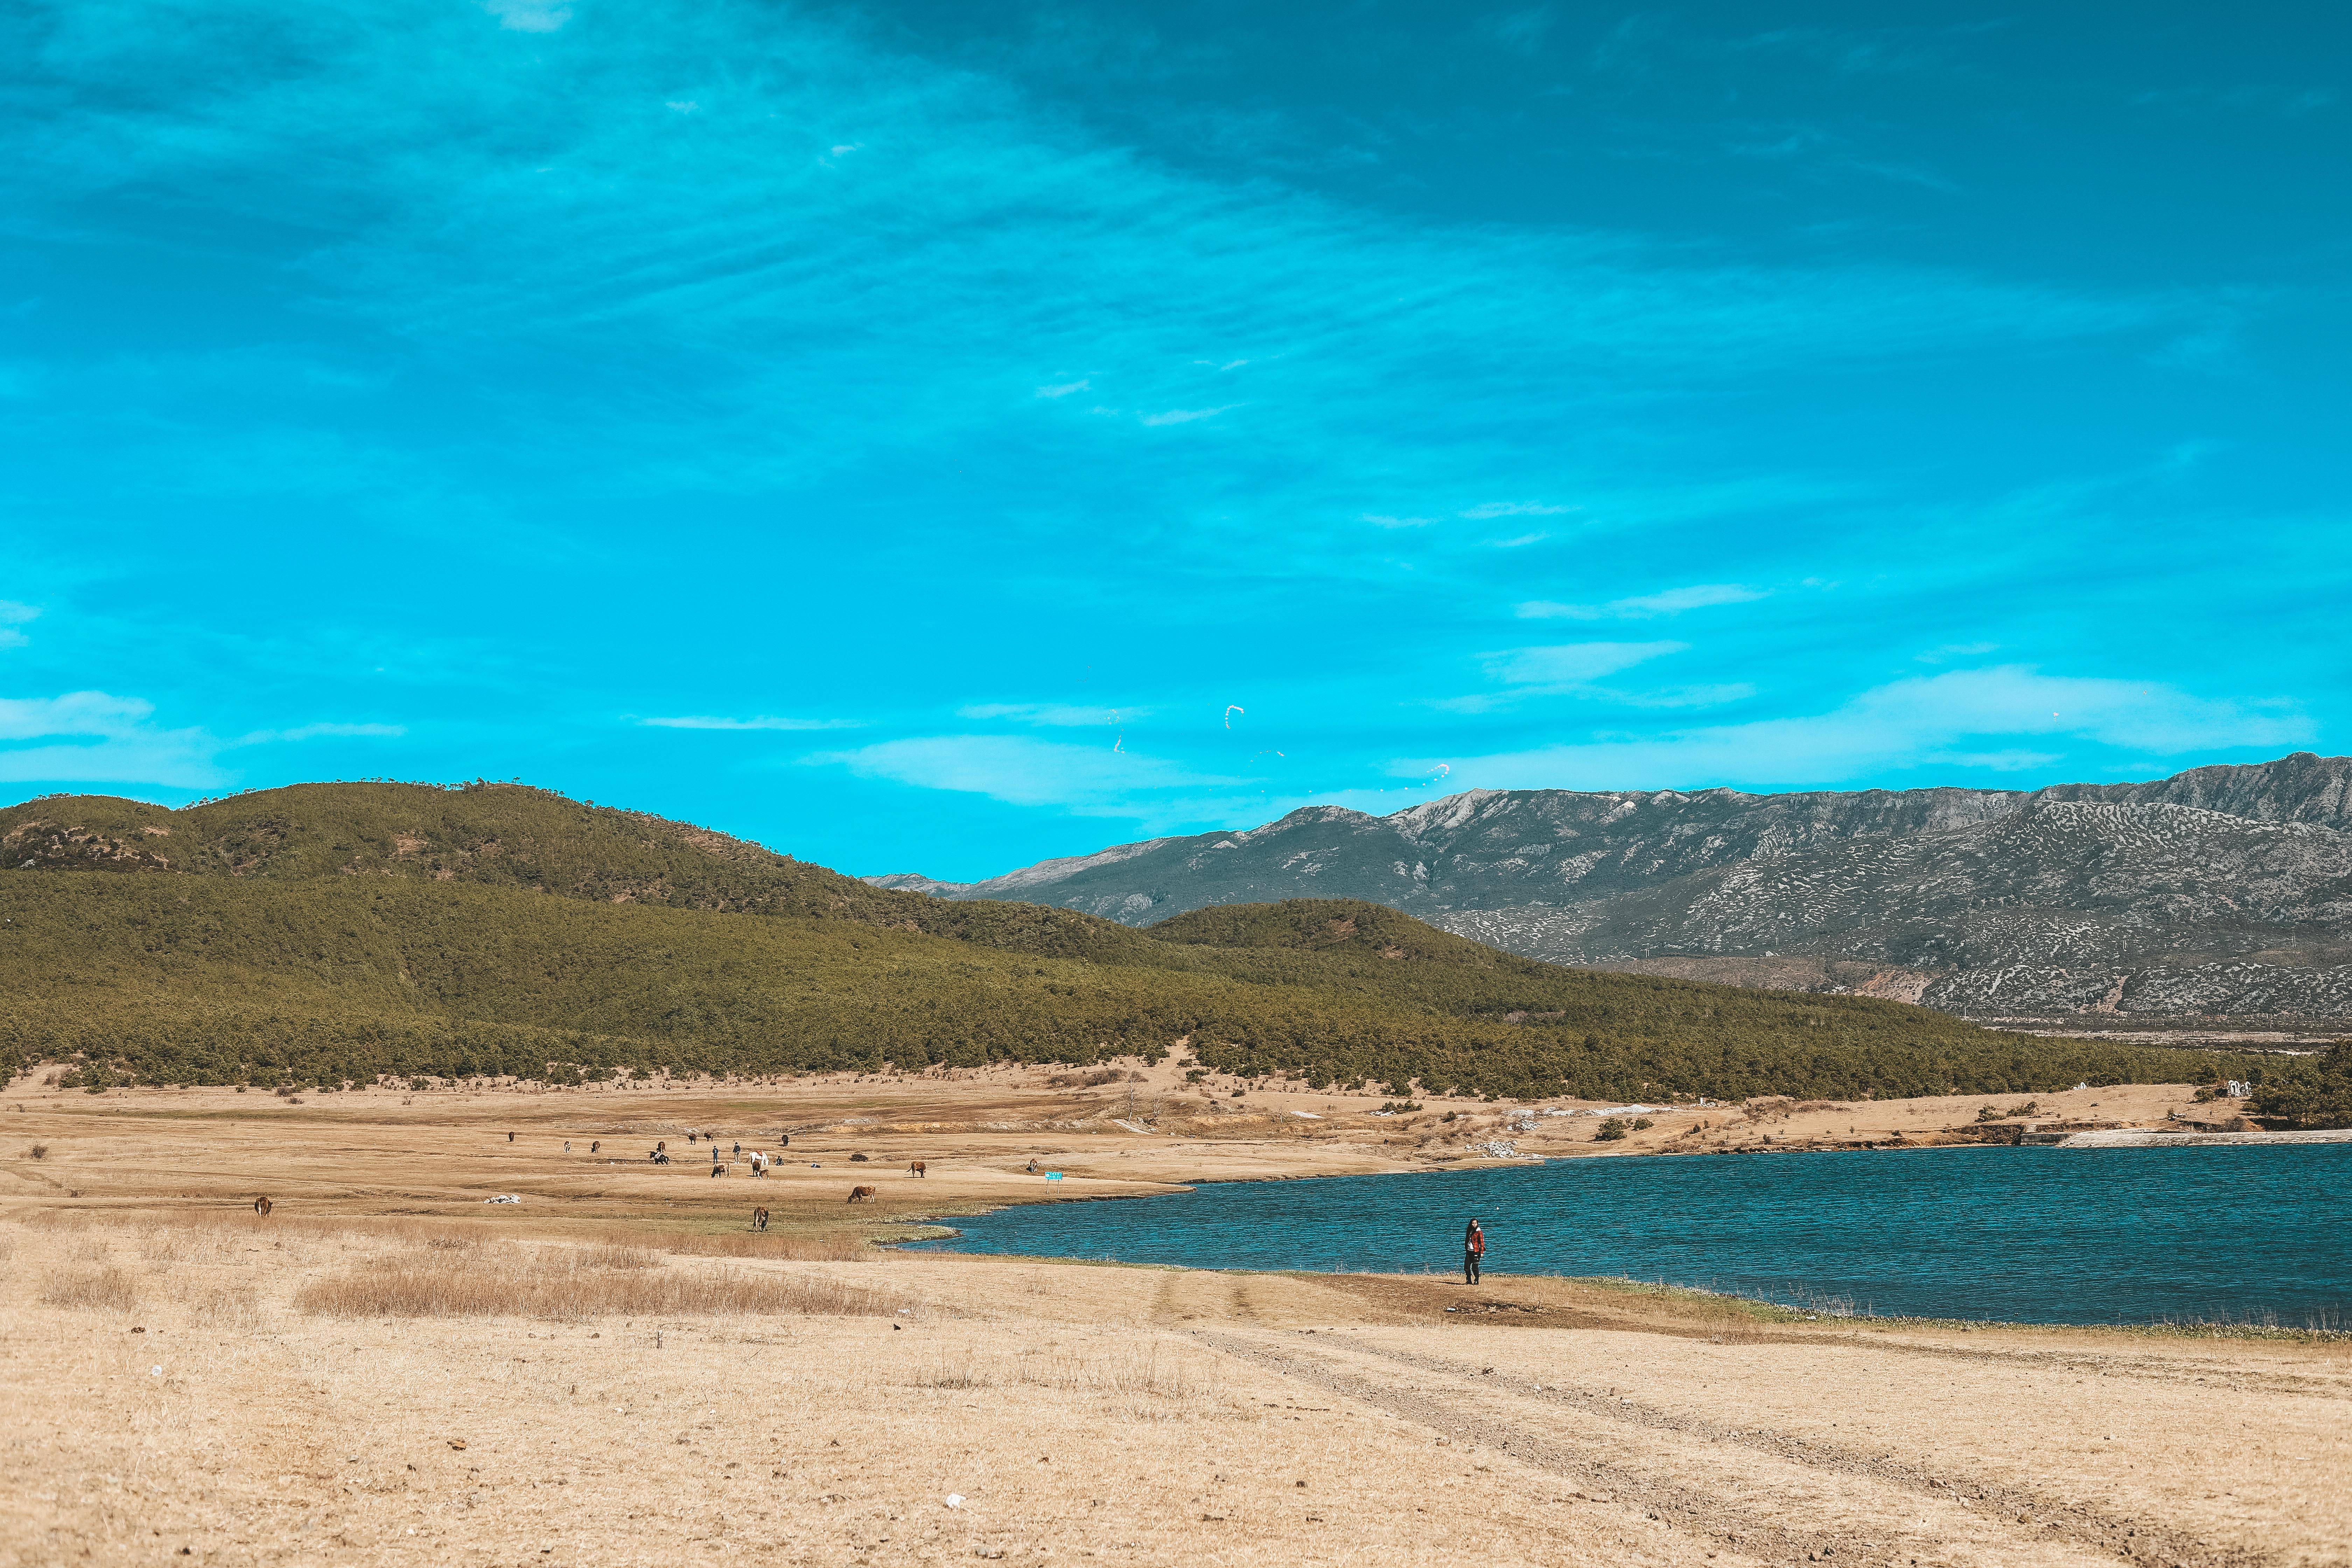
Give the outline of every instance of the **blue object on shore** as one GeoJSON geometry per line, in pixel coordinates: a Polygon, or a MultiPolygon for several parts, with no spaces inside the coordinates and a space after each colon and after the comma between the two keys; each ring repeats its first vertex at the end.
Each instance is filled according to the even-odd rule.
{"type": "Polygon", "coordinates": [[[1478,1215],[1489,1232],[1488,1267],[1504,1273],[1622,1277],[1760,1296],[1814,1310],[1978,1320],[2089,1323],[2218,1321],[2345,1328],[2352,1317],[2352,1143],[2168,1148],[1979,1147],[1741,1157],[1591,1158],[1441,1173],[1202,1184],[1187,1193],[1065,1206],[1019,1205],[959,1221],[960,1235],[928,1246],[958,1251],[1067,1256],[1206,1268],[1453,1274],[1464,1216],[1478,1215]]]}
{"type": "Polygon", "coordinates": [[[1048,1182],[1058,1182],[1064,1179],[1062,1172],[1047,1173],[1045,1179],[1048,1182]]]}

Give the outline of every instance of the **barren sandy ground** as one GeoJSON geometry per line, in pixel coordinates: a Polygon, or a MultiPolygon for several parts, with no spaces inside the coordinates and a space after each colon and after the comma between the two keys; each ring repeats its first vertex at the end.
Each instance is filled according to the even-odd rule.
{"type": "Polygon", "coordinates": [[[2352,1351],[2341,1344],[2177,1340],[2076,1330],[1864,1331],[1848,1323],[1771,1323],[1741,1304],[1557,1280],[1241,1275],[888,1253],[820,1262],[845,1238],[998,1202],[1134,1191],[1185,1176],[1400,1168],[1429,1152],[1360,1116],[1303,1138],[1088,1131],[1091,1103],[1000,1078],[956,1084],[834,1084],[698,1094],[340,1094],[303,1104],[211,1091],[0,1096],[0,1562],[641,1563],[746,1552],[791,1563],[1703,1563],[2345,1564],[2352,1553],[2352,1351]],[[680,1142],[708,1123],[732,1143],[793,1125],[798,1168],[761,1180],[680,1142]],[[1024,1170],[1033,1146],[1073,1174],[1051,1188],[1024,1170]],[[753,1201],[776,1211],[768,1236],[743,1229],[753,1201]],[[640,1155],[659,1136],[680,1163],[651,1168],[640,1155]],[[876,1204],[845,1205],[851,1180],[879,1188],[876,1204]]]}

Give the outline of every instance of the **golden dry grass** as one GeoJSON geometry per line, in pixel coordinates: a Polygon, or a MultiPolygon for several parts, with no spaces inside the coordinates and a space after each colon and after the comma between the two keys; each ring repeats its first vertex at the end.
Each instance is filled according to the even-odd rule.
{"type": "Polygon", "coordinates": [[[663,1268],[651,1252],[634,1247],[522,1247],[509,1242],[466,1247],[404,1250],[368,1258],[308,1283],[294,1298],[301,1311],[344,1318],[522,1316],[572,1323],[604,1317],[771,1315],[880,1315],[893,1310],[881,1295],[834,1280],[729,1268],[690,1270],[663,1268]]]}
{"type": "Polygon", "coordinates": [[[67,1267],[47,1274],[41,1282],[38,1298],[44,1305],[68,1309],[99,1310],[128,1310],[138,1303],[138,1291],[131,1275],[119,1268],[89,1268],[67,1267]]]}

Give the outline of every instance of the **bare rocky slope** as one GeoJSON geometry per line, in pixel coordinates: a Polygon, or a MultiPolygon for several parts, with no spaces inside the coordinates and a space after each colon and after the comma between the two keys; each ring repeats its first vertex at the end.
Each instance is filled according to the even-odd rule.
{"type": "Polygon", "coordinates": [[[2352,1017],[2352,759],[2299,753],[2258,765],[2205,767],[2149,783],[2061,785],[2026,793],[1967,789],[1799,793],[1473,791],[1379,818],[1339,807],[1307,808],[1251,831],[1157,839],[1034,866],[981,883],[950,884],[909,875],[869,879],[941,899],[1032,900],[1145,926],[1201,907],[1292,898],[1360,898],[1395,907],[1445,929],[1531,958],[1742,984],[1887,995],[1973,1016],[2086,1016],[2158,1024],[2196,1016],[2314,1020],[2352,1017]]]}

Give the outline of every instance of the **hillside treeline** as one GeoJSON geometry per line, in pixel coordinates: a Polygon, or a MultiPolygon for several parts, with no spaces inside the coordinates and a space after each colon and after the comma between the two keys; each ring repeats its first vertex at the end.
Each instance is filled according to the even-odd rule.
{"type": "Polygon", "coordinates": [[[478,881],[339,874],[315,879],[35,870],[0,873],[0,1071],[59,1059],[88,1082],[300,1084],[508,1077],[560,1081],[658,1070],[754,1076],[1003,1060],[1091,1063],[1117,1055],[1159,1056],[1185,1040],[1204,1065],[1241,1074],[1423,1091],[1605,1098],[2035,1092],[2075,1083],[2257,1076],[2260,1062],[1997,1034],[1927,1010],[1868,998],[1803,996],[1558,968],[1498,953],[1372,905],[1311,902],[1216,911],[1146,934],[1029,906],[943,906],[977,914],[978,941],[861,920],[595,902],[478,881]]]}
{"type": "Polygon", "coordinates": [[[2268,1127],[2283,1130],[2318,1130],[2352,1128],[2352,1041],[2337,1041],[2317,1058],[2296,1059],[2272,1070],[2249,1104],[2250,1113],[2268,1127]]]}

